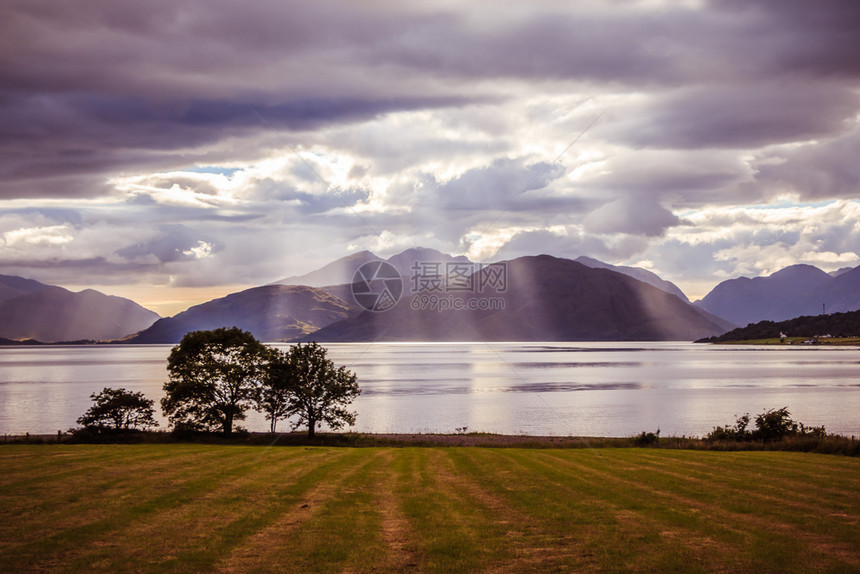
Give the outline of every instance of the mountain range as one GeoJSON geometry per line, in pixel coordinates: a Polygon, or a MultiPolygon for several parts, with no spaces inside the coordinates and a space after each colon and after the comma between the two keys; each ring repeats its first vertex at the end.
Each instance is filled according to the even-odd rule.
{"type": "Polygon", "coordinates": [[[347,303],[346,293],[341,293],[343,299],[321,289],[305,286],[268,285],[236,293],[195,306],[172,317],[159,319],[151,327],[124,341],[128,343],[177,343],[189,331],[235,326],[250,332],[260,340],[270,342],[291,340],[313,332],[329,324],[354,316],[358,311],[354,304],[347,303]]]}
{"type": "Polygon", "coordinates": [[[34,339],[43,342],[75,341],[80,340],[111,340],[130,335],[150,326],[159,318],[157,314],[128,299],[107,295],[91,289],[75,292],[56,286],[46,285],[34,280],[13,276],[0,275],[0,338],[14,340],[34,339]]]}
{"type": "MultiPolygon", "coordinates": [[[[574,261],[541,255],[500,262],[506,269],[506,286],[503,292],[459,292],[446,295],[448,311],[431,304],[431,296],[426,293],[412,294],[389,311],[377,313],[366,311],[355,317],[329,325],[307,337],[322,342],[351,341],[543,341],[690,340],[705,332],[719,334],[732,327],[728,322],[703,312],[674,295],[628,276],[608,269],[592,268],[574,261]],[[481,305],[481,299],[495,298],[495,305],[481,305]]],[[[486,268],[476,272],[481,276],[491,272],[486,268]]],[[[487,277],[477,277],[476,284],[487,277]]]]}
{"type": "Polygon", "coordinates": [[[265,341],[315,340],[322,341],[382,340],[687,340],[718,335],[736,327],[763,320],[779,320],[821,312],[860,310],[860,268],[844,268],[830,274],[808,265],[793,265],[767,277],[733,279],[720,283],[706,297],[692,304],[677,286],[642,268],[611,265],[585,256],[572,260],[547,255],[524,257],[494,264],[506,267],[508,288],[499,293],[435,292],[427,274],[449,269],[472,272],[469,281],[482,282],[490,271],[486,266],[426,248],[412,248],[386,259],[402,277],[403,297],[395,307],[383,313],[364,311],[354,300],[352,282],[358,267],[382,259],[369,251],[357,252],[304,275],[289,277],[265,286],[252,288],[189,308],[173,317],[162,318],[131,301],[88,290],[77,293],[24,278],[0,275],[0,345],[32,339],[44,342],[83,340],[112,340],[133,343],[177,343],[187,331],[236,325],[265,341]],[[444,295],[447,307],[460,306],[462,313],[427,308],[427,295],[444,295]],[[497,307],[480,308],[491,297],[497,307]]]}
{"type": "Polygon", "coordinates": [[[762,321],[780,321],[803,316],[860,310],[860,267],[841,270],[831,275],[813,266],[800,264],[787,267],[769,276],[752,278],[742,277],[725,281],[719,284],[705,297],[694,304],[739,326],[762,321]]]}

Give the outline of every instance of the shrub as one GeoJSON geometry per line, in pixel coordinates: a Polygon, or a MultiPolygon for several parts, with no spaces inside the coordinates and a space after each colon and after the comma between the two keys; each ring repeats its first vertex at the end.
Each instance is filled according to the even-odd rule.
{"type": "Polygon", "coordinates": [[[756,428],[750,432],[747,428],[751,419],[748,413],[736,419],[735,426],[715,427],[710,434],[705,435],[705,439],[712,442],[727,441],[734,441],[738,442],[749,441],[773,442],[782,440],[789,437],[804,437],[820,439],[828,436],[824,427],[809,427],[799,422],[792,420],[787,407],[777,409],[770,409],[755,416],[755,422],[756,428]]]}
{"type": "Polygon", "coordinates": [[[633,442],[635,446],[651,446],[656,445],[659,441],[660,430],[657,429],[656,433],[648,432],[643,431],[643,432],[635,437],[633,442]]]}

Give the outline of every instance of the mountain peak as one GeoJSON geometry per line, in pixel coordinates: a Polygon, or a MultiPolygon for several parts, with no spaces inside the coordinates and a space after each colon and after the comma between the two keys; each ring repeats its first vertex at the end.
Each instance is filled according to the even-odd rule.
{"type": "Polygon", "coordinates": [[[699,333],[720,334],[731,327],[715,317],[710,317],[671,294],[613,270],[593,269],[581,263],[544,254],[504,261],[505,277],[504,289],[489,288],[482,291],[448,293],[452,303],[447,313],[431,307],[414,306],[422,294],[415,294],[411,300],[402,300],[386,313],[363,313],[349,320],[330,325],[312,335],[318,341],[350,341],[373,340],[405,341],[541,341],[628,340],[692,340],[699,333]],[[493,305],[480,305],[485,298],[493,305]]]}
{"type": "Polygon", "coordinates": [[[814,266],[806,264],[796,264],[784,268],[770,275],[768,279],[796,279],[800,278],[815,279],[825,281],[832,277],[822,270],[814,266]]]}
{"type": "Polygon", "coordinates": [[[813,265],[798,264],[789,266],[765,277],[731,279],[720,283],[697,304],[708,311],[741,326],[766,320],[781,321],[796,317],[821,314],[823,307],[827,312],[850,311],[860,308],[860,272],[855,276],[849,271],[834,277],[813,265]]]}
{"type": "Polygon", "coordinates": [[[303,275],[288,277],[272,283],[283,285],[305,285],[313,287],[323,287],[351,283],[356,270],[368,262],[381,259],[369,250],[363,250],[338,259],[320,268],[303,275]]]}

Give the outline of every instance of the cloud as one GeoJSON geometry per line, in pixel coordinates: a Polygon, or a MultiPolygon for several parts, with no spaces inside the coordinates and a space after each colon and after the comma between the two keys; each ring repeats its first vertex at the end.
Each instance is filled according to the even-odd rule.
{"type": "Polygon", "coordinates": [[[854,0],[604,2],[422,3],[324,1],[311,3],[192,1],[120,5],[89,0],[69,4],[35,0],[8,0],[0,10],[0,268],[54,282],[92,277],[102,281],[177,285],[258,284],[312,269],[356,249],[371,248],[386,255],[419,244],[484,259],[542,252],[595,256],[616,264],[652,260],[655,270],[697,285],[743,270],[751,272],[790,260],[842,265],[860,250],[851,211],[860,178],[857,167],[860,102],[860,9],[854,0]]]}
{"type": "Polygon", "coordinates": [[[768,163],[763,162],[759,169],[758,179],[763,182],[771,182],[784,190],[794,191],[801,199],[814,200],[837,197],[852,198],[856,197],[860,188],[860,167],[857,160],[860,155],[860,124],[853,132],[845,136],[813,144],[808,144],[774,153],[769,159],[777,161],[768,163]]]}
{"type": "Polygon", "coordinates": [[[842,133],[846,121],[855,118],[860,101],[852,85],[829,84],[824,81],[809,85],[807,78],[798,78],[793,81],[765,82],[737,85],[706,85],[684,88],[653,97],[647,102],[625,108],[616,122],[608,129],[610,136],[635,148],[701,149],[706,148],[749,149],[763,146],[808,140],[842,133]]]}
{"type": "Polygon", "coordinates": [[[151,238],[146,241],[122,247],[114,253],[128,262],[141,261],[148,262],[154,260],[161,263],[173,262],[187,260],[202,259],[222,250],[223,246],[220,242],[208,237],[203,237],[192,229],[180,224],[167,224],[159,226],[151,238]]]}
{"type": "Polygon", "coordinates": [[[651,237],[662,236],[668,228],[681,223],[678,217],[658,203],[629,196],[620,198],[605,204],[588,214],[583,222],[587,230],[600,234],[620,234],[641,235],[651,237]]]}

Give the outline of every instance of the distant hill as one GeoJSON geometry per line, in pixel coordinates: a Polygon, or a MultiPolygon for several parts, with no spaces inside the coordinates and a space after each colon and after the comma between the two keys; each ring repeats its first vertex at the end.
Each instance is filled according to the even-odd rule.
{"type": "Polygon", "coordinates": [[[42,345],[45,344],[31,339],[23,340],[13,340],[0,337],[0,346],[27,346],[42,345]]]}
{"type": "Polygon", "coordinates": [[[481,308],[480,298],[500,298],[502,309],[446,311],[440,312],[431,308],[415,309],[426,295],[420,293],[403,299],[391,310],[379,313],[365,312],[354,318],[331,324],[307,337],[321,342],[378,340],[383,341],[587,341],[627,340],[691,340],[724,332],[733,326],[722,320],[709,315],[669,293],[615,271],[591,268],[574,261],[541,255],[507,261],[507,290],[502,293],[448,293],[463,308],[481,308]]]}
{"type": "MultiPolygon", "coordinates": [[[[362,251],[339,259],[305,275],[293,276],[278,281],[272,284],[291,285],[304,285],[321,288],[326,287],[351,284],[356,270],[366,263],[383,259],[369,251],[362,251]]],[[[433,249],[417,247],[408,249],[390,257],[386,260],[393,265],[404,278],[411,278],[416,272],[421,274],[422,268],[422,263],[430,262],[442,264],[439,272],[445,273],[444,264],[450,262],[471,263],[469,259],[464,256],[452,256],[433,249]]]]}
{"type": "Polygon", "coordinates": [[[308,274],[288,277],[273,283],[283,285],[305,285],[313,287],[322,287],[334,285],[348,284],[352,282],[355,271],[367,262],[379,260],[378,256],[369,251],[361,251],[336,260],[308,274]]]}
{"type": "Polygon", "coordinates": [[[854,270],[854,268],[848,267],[844,267],[837,270],[828,273],[832,276],[836,277],[850,271],[854,270]]]}
{"type": "Polygon", "coordinates": [[[813,337],[817,335],[830,335],[834,337],[860,337],[860,311],[811,316],[803,316],[780,322],[763,321],[730,331],[722,335],[703,339],[696,342],[727,342],[779,338],[783,333],[789,337],[813,337]]]}
{"type": "Polygon", "coordinates": [[[468,264],[472,262],[465,256],[453,256],[446,254],[434,249],[419,247],[408,249],[387,259],[388,262],[398,269],[402,277],[409,278],[416,274],[422,275],[425,270],[421,268],[423,263],[440,263],[440,272],[445,273],[445,264],[452,262],[463,263],[468,264]]]}
{"type": "Polygon", "coordinates": [[[749,278],[745,277],[724,281],[718,285],[705,297],[694,304],[737,325],[745,325],[765,320],[780,321],[795,317],[820,313],[824,304],[826,312],[842,312],[860,310],[860,267],[843,271],[833,276],[811,265],[793,265],[766,277],[749,278]]]}
{"type": "Polygon", "coordinates": [[[351,304],[320,289],[304,286],[269,285],[250,289],[236,293],[195,306],[170,318],[161,319],[147,329],[128,339],[126,343],[178,343],[187,332],[235,326],[250,332],[260,340],[268,342],[290,340],[334,322],[348,318],[357,312],[351,304]]]}
{"type": "Polygon", "coordinates": [[[610,264],[585,256],[580,256],[574,260],[592,268],[600,268],[612,270],[629,276],[675,295],[685,302],[689,302],[687,296],[674,283],[664,280],[654,273],[643,268],[627,266],[618,266],[610,264]]]}
{"type": "Polygon", "coordinates": [[[80,340],[106,340],[120,338],[144,329],[153,324],[160,316],[130,300],[105,294],[89,289],[76,293],[60,287],[45,285],[38,282],[18,277],[0,276],[0,337],[13,340],[32,339],[45,342],[80,340]]]}

